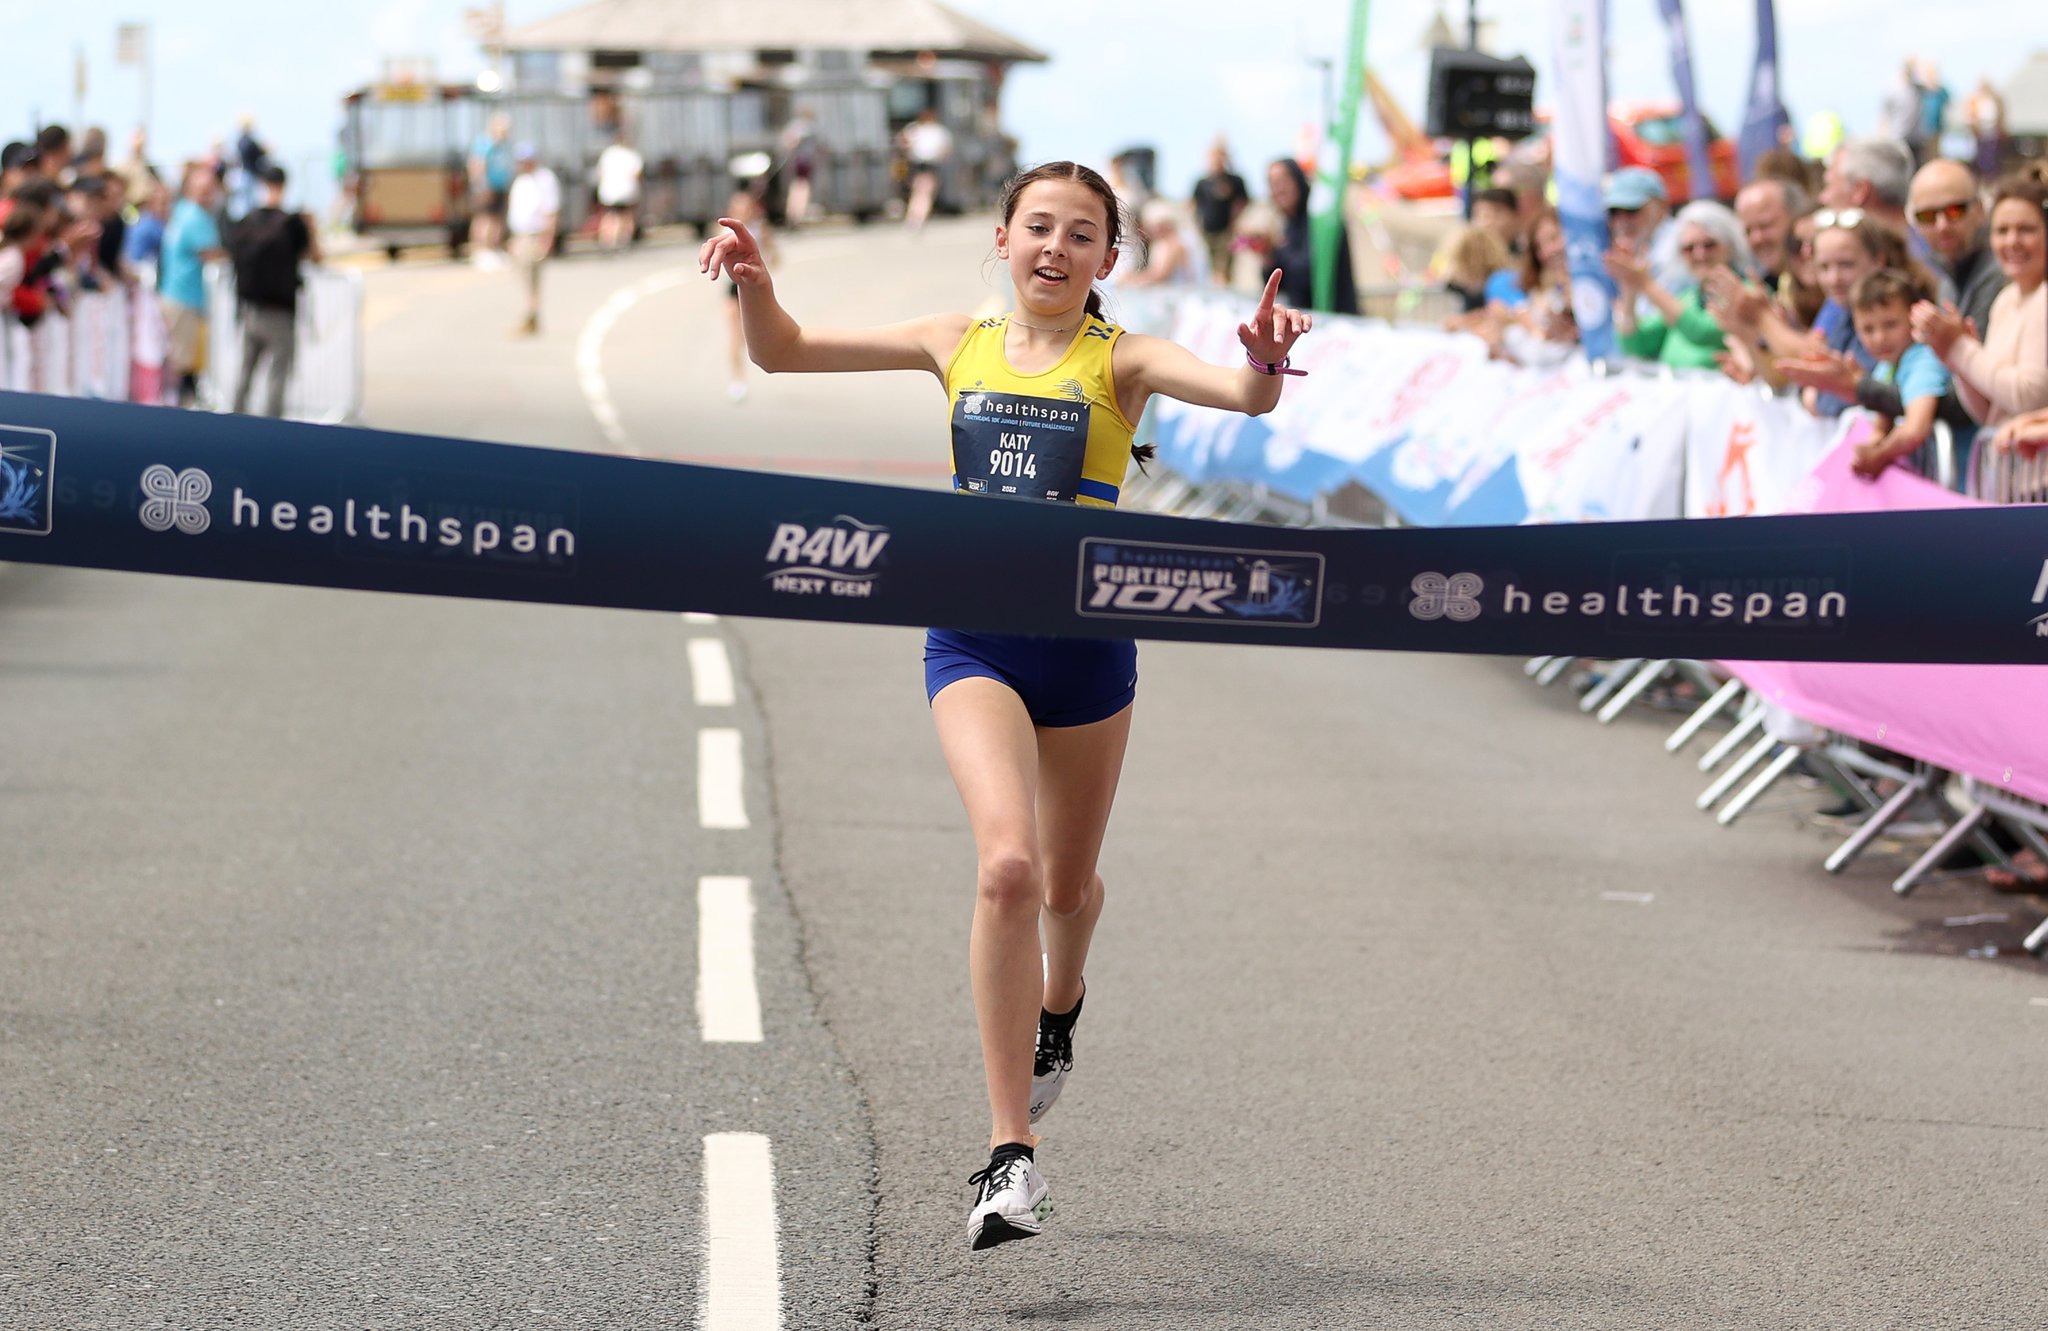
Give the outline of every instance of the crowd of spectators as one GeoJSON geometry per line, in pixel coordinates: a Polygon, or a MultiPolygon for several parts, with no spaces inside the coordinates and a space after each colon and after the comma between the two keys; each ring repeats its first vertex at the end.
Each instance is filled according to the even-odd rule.
{"type": "MultiPolygon", "coordinates": [[[[134,133],[125,160],[109,162],[106,133],[93,127],[74,137],[64,125],[49,125],[0,149],[0,315],[31,331],[50,314],[68,316],[82,295],[116,289],[153,291],[165,342],[164,400],[185,406],[194,403],[206,355],[207,309],[204,266],[238,248],[237,261],[270,249],[286,176],[255,135],[253,121],[245,116],[232,148],[221,145],[169,176],[150,161],[145,133],[134,133]]],[[[242,401],[247,399],[247,380],[263,355],[289,372],[289,358],[275,355],[274,337],[244,345],[242,401]]],[[[302,219],[292,231],[293,260],[318,256],[311,228],[302,219]]],[[[274,284],[258,299],[242,291],[244,307],[276,300],[274,284]]],[[[282,410],[271,393],[272,415],[282,410]]],[[[238,277],[253,271],[239,263],[238,277]]]]}
{"type": "MultiPolygon", "coordinates": [[[[2048,167],[1939,157],[1934,135],[1917,130],[1847,139],[1818,161],[1783,147],[1763,156],[1729,205],[1707,198],[1674,207],[1663,175],[1640,166],[1614,170],[1602,185],[1612,245],[1603,260],[1614,289],[1613,321],[1621,356],[1714,373],[1797,396],[1809,411],[1830,416],[1857,405],[1881,415],[1884,425],[1856,462],[1867,475],[1900,463],[1933,475],[1936,422],[1949,430],[1960,485],[1976,441],[2033,452],[2048,439],[2048,167]]],[[[1578,345],[1557,219],[1542,202],[1540,167],[1515,163],[1471,199],[1470,217],[1438,254],[1438,273],[1460,306],[1446,326],[1478,334],[1502,358],[1541,366],[1571,355],[1578,345]]],[[[1913,64],[1887,105],[1887,125],[1940,124],[1928,108],[1930,71],[1913,64]]]]}

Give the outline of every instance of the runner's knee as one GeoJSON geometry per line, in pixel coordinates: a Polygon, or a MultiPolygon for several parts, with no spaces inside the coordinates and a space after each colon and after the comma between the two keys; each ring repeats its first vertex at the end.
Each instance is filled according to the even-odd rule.
{"type": "Polygon", "coordinates": [[[1045,886],[1045,908],[1053,914],[1064,917],[1076,916],[1100,899],[1104,885],[1099,875],[1092,873],[1084,878],[1068,877],[1063,882],[1059,876],[1048,873],[1045,886]]]}
{"type": "Polygon", "coordinates": [[[998,851],[981,858],[978,874],[978,895],[986,903],[999,909],[1037,912],[1042,889],[1040,868],[1035,858],[1027,853],[998,851]]]}

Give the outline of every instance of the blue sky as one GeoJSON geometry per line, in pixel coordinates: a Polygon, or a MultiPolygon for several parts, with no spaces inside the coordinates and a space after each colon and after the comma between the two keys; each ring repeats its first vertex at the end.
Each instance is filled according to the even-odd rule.
{"type": "MultiPolygon", "coordinates": [[[[279,6],[275,0],[187,0],[175,5],[126,0],[0,0],[0,132],[20,137],[35,119],[74,120],[73,51],[83,49],[87,64],[86,121],[105,125],[122,145],[142,106],[138,70],[113,63],[115,27],[122,21],[148,21],[157,41],[152,142],[159,160],[190,155],[233,133],[237,115],[248,111],[304,182],[324,172],[342,92],[376,76],[385,57],[430,57],[444,78],[473,76],[481,61],[464,27],[464,0],[375,0],[365,5],[279,6]]],[[[1007,116],[1029,159],[1063,156],[1099,161],[1129,143],[1153,143],[1162,150],[1162,185],[1179,191],[1199,172],[1202,149],[1219,130],[1229,136],[1243,165],[1289,150],[1320,112],[1322,77],[1312,60],[1341,52],[1351,6],[1343,0],[1126,0],[1116,5],[1020,5],[1013,0],[950,0],[953,5],[1051,53],[1052,64],[1020,69],[1006,94],[1007,116]]],[[[2031,45],[2011,31],[2027,25],[2009,0],[1948,0],[1937,8],[1923,0],[1778,0],[1781,66],[1794,117],[1832,107],[1855,128],[1873,125],[1880,95],[1906,53],[1933,57],[1959,96],[1983,73],[2002,83],[2021,65],[2031,45]]],[[[1687,7],[1702,103],[1724,125],[1738,121],[1754,46],[1749,0],[1693,0],[1687,7]]],[[[1654,0],[1612,0],[1611,81],[1616,97],[1671,96],[1667,54],[1654,0]]],[[[1403,104],[1417,117],[1427,61],[1419,40],[1437,6],[1432,0],[1375,0],[1368,54],[1403,104]]],[[[1497,47],[1547,65],[1547,5],[1540,0],[1487,0],[1481,16],[1499,19],[1497,47]]],[[[506,0],[514,24],[567,9],[571,0],[506,0]]],[[[1385,143],[1368,128],[1360,153],[1377,157],[1385,143]]],[[[1449,15],[1461,32],[1465,0],[1453,0],[1449,15]]]]}

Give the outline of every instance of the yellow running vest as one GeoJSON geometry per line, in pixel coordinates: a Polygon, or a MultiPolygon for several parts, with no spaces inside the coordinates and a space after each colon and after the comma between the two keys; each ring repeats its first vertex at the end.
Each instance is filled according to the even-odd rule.
{"type": "Polygon", "coordinates": [[[1123,329],[1087,315],[1059,362],[1039,374],[1024,375],[1011,368],[1004,351],[1007,316],[973,322],[946,367],[945,382],[951,404],[954,488],[971,492],[1115,507],[1130,458],[1134,428],[1117,406],[1111,352],[1123,329]]]}

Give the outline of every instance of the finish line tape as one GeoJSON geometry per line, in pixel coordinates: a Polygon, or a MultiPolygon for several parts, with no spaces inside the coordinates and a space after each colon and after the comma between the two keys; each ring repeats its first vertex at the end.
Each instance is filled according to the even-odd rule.
{"type": "Polygon", "coordinates": [[[414,594],[1021,633],[1519,655],[2030,664],[2048,660],[2048,508],[1391,531],[1250,526],[432,437],[0,393],[0,560],[414,594]]]}

